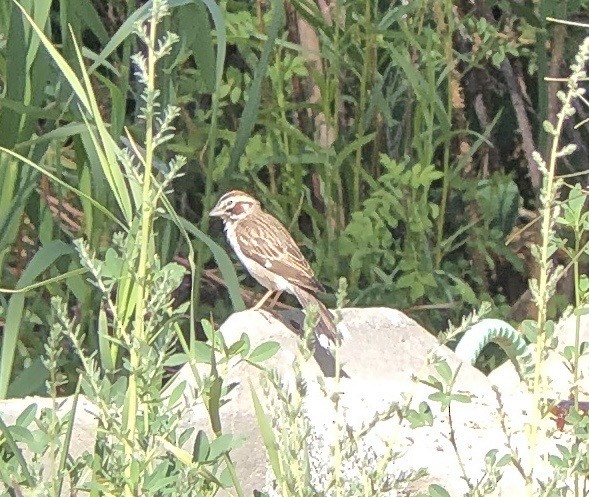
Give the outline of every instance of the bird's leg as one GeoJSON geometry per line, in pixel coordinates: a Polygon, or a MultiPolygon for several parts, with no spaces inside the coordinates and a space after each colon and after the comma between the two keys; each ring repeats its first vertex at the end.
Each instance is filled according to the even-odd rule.
{"type": "Polygon", "coordinates": [[[282,294],[284,292],[280,291],[277,291],[274,297],[271,301],[269,305],[269,309],[273,309],[275,306],[278,300],[282,294]]]}
{"type": "Polygon", "coordinates": [[[255,306],[250,309],[252,310],[259,310],[261,307],[265,302],[274,292],[274,290],[268,290],[265,295],[261,298],[255,306]]]}

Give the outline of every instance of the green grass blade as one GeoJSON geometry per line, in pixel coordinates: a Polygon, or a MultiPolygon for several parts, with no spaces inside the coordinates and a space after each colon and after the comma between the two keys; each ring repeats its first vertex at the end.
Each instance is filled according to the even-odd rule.
{"type": "MultiPolygon", "coordinates": [[[[152,2],[149,1],[143,5],[128,16],[126,20],[116,32],[98,56],[95,62],[88,68],[88,73],[92,74],[97,68],[105,63],[107,58],[133,33],[136,22],[142,22],[147,19],[150,13],[152,2]]],[[[169,7],[172,8],[194,3],[196,0],[168,0],[169,7]]]]}
{"type": "Polygon", "coordinates": [[[226,27],[224,17],[218,5],[213,0],[202,0],[209,11],[213,20],[217,39],[217,54],[215,72],[215,90],[212,95],[211,121],[208,134],[207,141],[208,156],[207,160],[206,177],[203,206],[205,214],[202,218],[200,227],[202,231],[208,231],[208,213],[211,206],[212,178],[213,165],[215,161],[216,147],[216,141],[218,132],[217,125],[220,99],[219,94],[221,86],[226,54],[226,27]]]}
{"type": "Polygon", "coordinates": [[[89,112],[95,122],[96,137],[92,131],[92,127],[87,123],[96,150],[99,154],[102,170],[127,223],[131,222],[134,212],[133,206],[139,206],[141,195],[139,185],[133,184],[129,186],[117,157],[121,150],[109,132],[100,112],[99,106],[94,95],[94,90],[83,60],[80,48],[74,38],[74,45],[87,94],[90,107],[89,112]],[[134,202],[130,202],[132,197],[134,202]]]}
{"type": "MultiPolygon", "coordinates": [[[[53,141],[53,140],[64,141],[87,131],[87,125],[84,123],[69,123],[47,132],[40,136],[16,144],[14,148],[18,150],[27,148],[31,146],[53,141]]],[[[39,114],[39,118],[47,119],[47,116],[39,114]]]]}
{"type": "Polygon", "coordinates": [[[228,290],[233,307],[235,311],[240,311],[245,309],[245,304],[241,295],[239,281],[232,261],[222,247],[191,223],[183,218],[178,218],[177,222],[181,228],[190,233],[204,243],[211,251],[220,270],[228,290]]]}
{"type": "Polygon", "coordinates": [[[39,39],[71,87],[79,101],[86,110],[90,111],[91,108],[90,103],[83,87],[79,81],[76,74],[66,61],[57,50],[43,32],[36,24],[23,7],[19,3],[15,1],[15,3],[21,11],[23,15],[27,20],[32,28],[36,33],[39,39]]]}
{"type": "Polygon", "coordinates": [[[45,393],[44,383],[49,377],[49,372],[43,363],[41,357],[35,357],[28,366],[24,369],[10,382],[7,393],[7,398],[23,398],[32,395],[45,393]]]}
{"type": "Polygon", "coordinates": [[[96,125],[100,141],[95,141],[95,145],[99,151],[100,162],[108,183],[127,222],[132,218],[133,210],[123,173],[116,158],[118,147],[108,132],[100,113],[88,75],[78,46],[74,41],[84,85],[79,80],[76,74],[65,59],[57,50],[21,5],[15,2],[37,35],[43,45],[72,89],[83,111],[91,115],[96,125]]]}
{"type": "MultiPolygon", "coordinates": [[[[61,451],[59,463],[59,474],[63,475],[67,474],[66,464],[68,459],[70,446],[75,423],[75,419],[80,393],[80,383],[78,383],[73,399],[71,410],[68,415],[66,423],[67,429],[64,437],[61,443],[61,451]]],[[[60,478],[58,488],[57,495],[62,495],[62,489],[64,478],[60,478]]]]}
{"type": "MultiPolygon", "coordinates": [[[[6,318],[2,340],[2,346],[0,356],[0,399],[5,398],[7,393],[12,371],[21,324],[24,314],[25,294],[19,293],[11,297],[6,314],[6,318]]],[[[41,274],[59,258],[65,255],[70,255],[74,253],[73,248],[61,241],[56,240],[40,248],[31,260],[17,283],[16,288],[21,288],[29,285],[41,274]]]]}
{"type": "Polygon", "coordinates": [[[27,202],[36,185],[34,179],[37,175],[30,171],[28,173],[20,171],[19,166],[13,158],[3,153],[0,147],[0,266],[4,268],[4,258],[17,237],[22,221],[22,216],[27,202]]]}
{"type": "Polygon", "coordinates": [[[277,443],[270,421],[263,408],[254,388],[250,381],[250,390],[252,397],[255,412],[262,439],[266,448],[268,455],[275,477],[277,481],[282,481],[282,472],[280,458],[277,449],[277,443]]]}
{"type": "MultiPolygon", "coordinates": [[[[43,79],[43,85],[46,85],[47,73],[47,67],[44,60],[38,58],[39,41],[32,33],[31,28],[24,21],[18,10],[13,8],[10,20],[10,26],[6,46],[6,53],[7,59],[10,63],[6,71],[5,92],[3,96],[10,100],[34,105],[40,102],[43,97],[44,88],[39,85],[39,79],[43,79]]],[[[0,108],[0,145],[11,147],[19,140],[30,137],[36,123],[35,119],[28,116],[23,117],[20,112],[7,108],[0,108]]],[[[43,26],[47,24],[51,0],[40,0],[35,2],[28,1],[25,9],[19,6],[27,18],[32,19],[26,11],[30,11],[36,22],[43,26]]]]}
{"type": "Polygon", "coordinates": [[[125,225],[112,214],[108,209],[86,194],[70,185],[27,158],[13,151],[0,147],[0,152],[4,152],[19,160],[45,175],[54,182],[68,189],[80,197],[86,200],[108,217],[112,221],[121,227],[121,228],[126,230],[125,225]]]}
{"type": "Polygon", "coordinates": [[[235,170],[244,151],[256,121],[261,99],[262,83],[267,73],[271,55],[276,39],[283,30],[285,13],[283,0],[272,0],[273,14],[268,32],[268,36],[266,41],[260,58],[254,72],[254,78],[248,92],[247,102],[244,109],[236,135],[235,144],[231,152],[228,170],[228,174],[235,170]]]}
{"type": "Polygon", "coordinates": [[[198,1],[191,4],[179,7],[173,14],[178,23],[178,34],[181,40],[186,46],[192,50],[193,56],[197,66],[200,70],[201,75],[206,91],[213,93],[216,86],[216,75],[214,43],[212,38],[209,19],[205,6],[202,2],[198,1]]]}

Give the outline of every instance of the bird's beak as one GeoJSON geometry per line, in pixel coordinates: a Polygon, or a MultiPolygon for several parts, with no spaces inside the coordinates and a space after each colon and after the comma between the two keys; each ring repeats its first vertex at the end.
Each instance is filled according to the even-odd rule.
{"type": "Polygon", "coordinates": [[[222,211],[219,207],[219,205],[217,205],[209,212],[209,216],[214,217],[221,217],[222,213],[222,211]]]}

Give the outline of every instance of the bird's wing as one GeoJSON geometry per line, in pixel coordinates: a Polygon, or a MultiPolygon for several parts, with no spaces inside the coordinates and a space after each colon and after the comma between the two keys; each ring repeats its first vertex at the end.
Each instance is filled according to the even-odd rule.
{"type": "Polygon", "coordinates": [[[238,242],[243,253],[247,257],[252,259],[268,270],[283,277],[291,283],[315,293],[323,290],[323,286],[316,278],[312,269],[288,231],[278,220],[265,212],[252,223],[245,219],[237,233],[238,242]]]}

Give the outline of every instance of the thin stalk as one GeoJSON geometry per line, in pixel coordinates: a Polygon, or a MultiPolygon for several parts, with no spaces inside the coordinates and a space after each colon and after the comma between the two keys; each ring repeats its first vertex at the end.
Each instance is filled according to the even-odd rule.
{"type": "MultiPolygon", "coordinates": [[[[361,139],[365,133],[365,115],[370,71],[373,65],[374,53],[374,36],[372,24],[372,9],[371,0],[365,0],[364,19],[364,25],[366,28],[366,46],[364,51],[363,64],[360,82],[357,122],[356,140],[361,139]]],[[[358,147],[355,157],[355,161],[353,175],[353,194],[351,212],[359,211],[360,197],[360,180],[362,168],[362,147],[358,147]]]]}
{"type": "MultiPolygon", "coordinates": [[[[206,145],[202,152],[202,156],[207,155],[205,170],[205,183],[204,193],[202,204],[203,211],[199,228],[203,233],[208,233],[210,221],[209,213],[213,205],[212,199],[214,162],[215,160],[215,148],[217,136],[217,127],[219,108],[219,95],[220,81],[218,81],[215,90],[212,94],[211,117],[211,122],[206,145]]],[[[200,302],[201,280],[204,269],[203,257],[205,253],[209,250],[205,244],[199,240],[196,243],[196,259],[195,270],[193,274],[191,297],[193,306],[198,306],[200,302]]],[[[191,348],[193,347],[196,341],[196,337],[193,331],[190,338],[191,348]]],[[[219,52],[216,57],[220,57],[219,52]]]]}
{"type": "MultiPolygon", "coordinates": [[[[145,311],[147,268],[150,255],[150,241],[152,233],[154,209],[150,196],[152,180],[152,169],[154,154],[154,129],[153,125],[155,89],[155,66],[156,60],[155,47],[157,30],[156,7],[152,5],[152,14],[149,23],[149,33],[147,43],[147,70],[146,93],[148,97],[145,103],[146,126],[143,186],[142,191],[140,248],[136,279],[137,288],[136,293],[136,306],[132,333],[136,337],[128,342],[136,341],[141,342],[145,340],[145,311]]],[[[130,367],[129,382],[126,401],[126,421],[125,425],[128,435],[125,445],[125,458],[127,463],[125,467],[125,495],[131,497],[135,492],[135,482],[132,482],[132,464],[134,448],[137,442],[136,419],[138,411],[138,386],[137,371],[140,361],[137,347],[131,346],[129,352],[130,367]]]]}
{"type": "Polygon", "coordinates": [[[538,313],[537,322],[537,335],[535,355],[535,366],[532,390],[533,394],[532,417],[530,428],[530,455],[531,469],[527,484],[528,495],[533,496],[533,481],[534,467],[537,454],[539,433],[539,426],[541,418],[540,405],[541,395],[544,394],[545,378],[541,373],[543,356],[546,345],[547,306],[550,295],[551,284],[556,276],[550,265],[550,257],[552,253],[552,229],[554,210],[557,198],[556,162],[558,157],[569,152],[559,150],[561,134],[563,130],[564,121],[576,112],[572,104],[573,100],[581,95],[578,86],[580,81],[586,79],[585,65],[589,55],[589,36],[581,44],[574,63],[571,67],[571,74],[568,80],[568,92],[560,97],[562,101],[562,108],[557,116],[557,123],[555,127],[549,124],[545,125],[553,136],[549,165],[543,165],[544,180],[542,190],[542,244],[539,251],[539,263],[541,269],[536,288],[538,313]]]}
{"type": "MultiPolygon", "coordinates": [[[[574,401],[574,409],[578,412],[579,408],[578,404],[579,400],[578,390],[579,372],[580,348],[580,324],[581,317],[579,313],[576,313],[575,326],[575,349],[573,369],[573,383],[574,387],[573,391],[574,401]]],[[[581,292],[579,286],[580,281],[579,258],[575,257],[573,261],[573,270],[575,286],[574,288],[575,294],[575,308],[578,309],[581,304],[581,292]]],[[[582,232],[578,227],[575,234],[575,241],[574,254],[579,254],[581,249],[580,245],[581,241],[582,232]]]]}
{"type": "MultiPolygon", "coordinates": [[[[345,224],[345,210],[344,191],[341,173],[341,165],[338,171],[332,170],[332,163],[326,158],[324,171],[327,173],[325,178],[326,192],[326,199],[330,202],[334,204],[333,209],[336,218],[336,230],[339,233],[345,224]],[[337,200],[335,200],[332,188],[332,181],[335,182],[336,194],[337,200]]],[[[332,57],[329,63],[331,76],[333,83],[332,87],[333,101],[333,115],[330,124],[333,129],[333,134],[334,140],[337,140],[339,133],[339,113],[342,106],[342,98],[340,82],[339,80],[341,72],[341,57],[332,57]]],[[[329,233],[327,252],[329,261],[333,261],[332,266],[334,271],[330,274],[330,279],[336,278],[338,272],[339,250],[339,244],[335,242],[335,233],[329,233]]],[[[340,19],[343,19],[341,0],[336,0],[334,14],[334,39],[333,44],[337,53],[341,53],[340,46],[341,32],[342,32],[340,19]]],[[[328,115],[329,109],[324,109],[325,115],[328,115]]]]}
{"type": "MultiPolygon", "coordinates": [[[[440,269],[443,254],[443,249],[444,225],[447,205],[450,189],[450,140],[444,140],[443,162],[442,195],[440,203],[440,209],[437,221],[437,226],[435,260],[434,269],[440,269]]],[[[455,63],[453,57],[452,39],[453,27],[452,4],[447,2],[443,3],[446,8],[444,14],[440,13],[440,17],[446,17],[447,23],[440,23],[444,28],[444,52],[447,63],[450,67],[454,67],[455,63]]],[[[451,84],[453,71],[448,71],[448,86],[446,94],[447,99],[446,104],[447,125],[451,127],[453,111],[452,92],[451,84]]],[[[434,11],[438,10],[434,8],[434,11]]]]}
{"type": "Polygon", "coordinates": [[[245,494],[241,486],[239,478],[236,471],[235,466],[229,454],[225,454],[223,458],[226,464],[226,468],[229,473],[232,482],[234,486],[235,491],[238,497],[245,497],[245,494]]]}
{"type": "MultiPolygon", "coordinates": [[[[325,208],[325,213],[326,247],[324,260],[328,265],[329,281],[336,274],[338,257],[336,251],[335,234],[336,228],[339,224],[335,213],[336,209],[336,203],[333,196],[331,178],[341,178],[339,172],[333,170],[333,165],[326,153],[323,168],[324,175],[323,180],[323,196],[325,208]]],[[[337,136],[337,115],[339,102],[337,96],[339,84],[338,77],[338,72],[326,67],[325,88],[326,95],[322,98],[323,106],[323,114],[325,117],[325,125],[334,128],[334,141],[337,136]],[[329,118],[331,112],[330,103],[333,93],[334,103],[333,109],[334,115],[329,118]],[[330,79],[334,80],[330,84],[330,79]]],[[[334,27],[335,33],[335,40],[339,38],[338,34],[339,32],[337,19],[339,15],[336,10],[334,27]]],[[[331,64],[337,61],[339,57],[334,57],[325,64],[331,64]]]]}
{"type": "Polygon", "coordinates": [[[568,92],[560,97],[562,101],[562,107],[557,116],[557,123],[555,127],[549,124],[545,125],[553,136],[549,166],[543,166],[544,174],[544,181],[542,191],[542,244],[539,251],[539,262],[541,270],[536,289],[537,294],[536,303],[538,308],[536,349],[535,354],[535,366],[532,390],[533,394],[532,419],[530,430],[530,457],[531,465],[530,476],[527,482],[528,495],[533,496],[533,469],[537,454],[539,427],[541,416],[539,403],[545,387],[545,377],[541,375],[542,363],[546,346],[546,336],[547,306],[550,295],[551,284],[556,276],[550,265],[550,257],[552,253],[551,241],[553,241],[552,230],[554,210],[557,198],[556,162],[558,157],[567,153],[564,149],[560,150],[560,138],[565,120],[576,113],[572,104],[573,100],[582,95],[578,88],[579,82],[586,78],[585,65],[589,55],[589,37],[587,37],[580,46],[568,80],[568,92]]]}
{"type": "MultiPolygon", "coordinates": [[[[580,313],[576,313],[575,320],[575,340],[573,366],[573,388],[572,390],[575,412],[579,412],[579,362],[581,354],[580,349],[580,334],[581,318],[580,313]]],[[[575,309],[579,308],[581,304],[581,297],[579,285],[580,281],[579,262],[579,258],[575,257],[573,261],[573,265],[575,300],[575,309]]],[[[581,244],[582,228],[575,226],[575,244],[573,254],[579,254],[581,249],[581,244]]],[[[579,490],[580,478],[579,472],[575,472],[574,477],[575,481],[574,488],[575,497],[578,497],[580,494],[579,490]]],[[[576,437],[576,444],[580,445],[583,441],[578,437],[576,437]]]]}
{"type": "MultiPolygon", "coordinates": [[[[548,285],[549,281],[550,245],[552,238],[552,213],[555,206],[555,200],[556,194],[555,190],[556,163],[559,146],[560,137],[566,115],[561,111],[558,115],[558,120],[554,132],[549,162],[544,181],[544,193],[546,200],[543,209],[542,226],[541,230],[542,236],[542,244],[540,248],[540,265],[541,269],[538,281],[538,300],[536,304],[538,309],[537,324],[537,336],[534,361],[535,365],[532,389],[533,396],[532,407],[533,411],[530,429],[530,461],[533,469],[537,453],[538,444],[539,426],[541,419],[541,414],[539,406],[541,396],[544,391],[545,378],[541,374],[542,362],[546,345],[546,335],[547,307],[549,296],[549,290],[548,285]]],[[[532,477],[528,481],[528,495],[533,496],[532,477]]],[[[570,100],[570,92],[566,97],[570,100]]]]}
{"type": "MultiPolygon", "coordinates": [[[[302,191],[302,180],[300,176],[301,167],[293,168],[288,159],[290,156],[290,140],[287,130],[289,125],[286,108],[286,104],[287,98],[284,86],[284,79],[279,75],[286,71],[282,66],[283,57],[282,52],[283,48],[279,48],[276,55],[275,61],[279,76],[276,79],[276,95],[280,118],[283,124],[283,130],[280,134],[280,140],[282,144],[282,149],[287,159],[284,165],[284,169],[287,173],[287,177],[295,182],[288,188],[289,204],[291,205],[296,204],[299,192],[302,191]]],[[[276,192],[276,182],[273,165],[271,171],[271,190],[274,195],[276,192]]],[[[285,185],[288,187],[288,183],[285,185]]]]}
{"type": "MultiPolygon", "coordinates": [[[[219,96],[222,79],[220,68],[220,62],[225,60],[225,45],[218,40],[216,57],[217,61],[216,80],[215,89],[212,94],[211,113],[211,122],[205,147],[203,148],[200,159],[204,163],[205,177],[204,194],[202,202],[202,214],[199,229],[204,233],[208,233],[210,220],[209,213],[213,205],[212,193],[214,180],[213,175],[216,152],[215,148],[217,140],[218,131],[217,127],[219,112],[219,106],[220,98],[219,96]],[[206,164],[204,157],[206,153],[206,164]]],[[[208,250],[205,244],[200,240],[195,243],[196,253],[195,269],[193,273],[191,293],[192,307],[198,306],[200,302],[201,280],[204,269],[203,257],[208,250]]],[[[191,324],[191,333],[190,340],[191,350],[194,346],[196,341],[196,337],[193,324],[191,324]]]]}
{"type": "MultiPolygon", "coordinates": [[[[537,37],[535,45],[535,52],[537,63],[537,86],[538,90],[537,107],[541,111],[539,116],[540,122],[547,118],[548,106],[548,89],[544,79],[548,75],[549,53],[545,48],[549,42],[551,31],[546,18],[550,13],[552,9],[552,0],[539,0],[537,5],[538,13],[538,18],[542,26],[537,31],[537,37]]],[[[540,132],[538,138],[538,149],[544,153],[547,149],[547,137],[545,133],[540,132]]]]}

